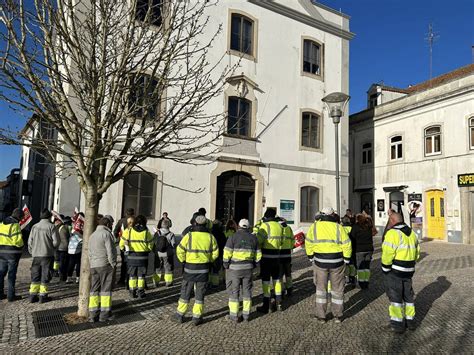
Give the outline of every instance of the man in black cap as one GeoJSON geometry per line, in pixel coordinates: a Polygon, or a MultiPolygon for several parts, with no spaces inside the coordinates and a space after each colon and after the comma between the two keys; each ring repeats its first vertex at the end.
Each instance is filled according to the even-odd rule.
{"type": "Polygon", "coordinates": [[[0,224],[0,300],[7,297],[10,303],[11,302],[22,298],[19,296],[15,295],[15,288],[16,276],[19,262],[22,252],[24,243],[23,242],[21,230],[19,223],[23,216],[23,210],[16,208],[10,217],[5,218],[0,224]],[[7,296],[4,293],[4,279],[8,272],[8,292],[7,296]]]}

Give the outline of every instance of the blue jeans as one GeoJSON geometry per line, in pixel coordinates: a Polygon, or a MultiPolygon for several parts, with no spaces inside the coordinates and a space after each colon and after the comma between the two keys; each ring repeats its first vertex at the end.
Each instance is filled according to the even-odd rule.
{"type": "Polygon", "coordinates": [[[7,295],[8,299],[12,299],[15,295],[15,285],[17,272],[19,261],[19,259],[8,259],[0,257],[0,294],[3,294],[4,290],[4,279],[8,272],[8,291],[7,295]]]}

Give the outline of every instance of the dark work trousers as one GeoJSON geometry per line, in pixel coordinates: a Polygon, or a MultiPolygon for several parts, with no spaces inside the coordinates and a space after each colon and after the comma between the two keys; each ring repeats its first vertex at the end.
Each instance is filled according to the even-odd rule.
{"type": "Polygon", "coordinates": [[[30,293],[30,297],[34,297],[39,295],[41,297],[48,297],[48,285],[52,275],[52,265],[54,262],[54,256],[49,257],[33,257],[31,269],[31,278],[30,293]]]}
{"type": "Polygon", "coordinates": [[[60,281],[66,281],[68,275],[68,269],[69,255],[67,251],[57,251],[59,259],[59,267],[60,281]]]}
{"type": "Polygon", "coordinates": [[[113,281],[115,270],[111,265],[95,268],[91,268],[91,286],[89,304],[89,318],[96,320],[98,316],[100,321],[106,321],[111,315],[113,281]]]}
{"type": "Polygon", "coordinates": [[[313,265],[314,278],[314,282],[316,286],[316,314],[317,318],[324,319],[326,318],[327,308],[329,301],[329,295],[331,299],[331,309],[334,317],[340,318],[343,314],[344,304],[345,269],[344,265],[334,268],[328,269],[313,265]],[[328,290],[328,279],[331,283],[331,291],[328,290]]]}
{"type": "Polygon", "coordinates": [[[229,304],[230,318],[234,320],[238,320],[238,315],[240,303],[240,299],[242,299],[243,305],[243,310],[242,315],[244,319],[248,319],[250,314],[252,298],[253,281],[252,277],[253,269],[241,270],[232,270],[228,269],[226,272],[226,286],[229,297],[229,304]]]}
{"type": "Polygon", "coordinates": [[[80,254],[69,254],[68,257],[69,261],[68,262],[68,267],[67,276],[71,278],[75,269],[76,274],[76,277],[80,277],[80,273],[81,259],[82,253],[78,253],[80,254]]]}
{"type": "Polygon", "coordinates": [[[120,252],[121,260],[120,277],[118,282],[121,283],[127,283],[128,281],[128,276],[127,269],[128,271],[127,262],[127,257],[124,252],[124,251],[121,250],[120,252]]]}
{"type": "Polygon", "coordinates": [[[390,302],[389,311],[391,326],[395,328],[405,330],[405,325],[404,318],[409,323],[414,321],[415,312],[414,297],[414,292],[412,286],[412,278],[403,278],[395,275],[392,271],[385,275],[385,283],[387,298],[388,296],[390,302]]]}
{"type": "Polygon", "coordinates": [[[292,286],[293,288],[292,279],[292,265],[291,254],[289,257],[281,258],[279,259],[280,265],[280,275],[279,277],[282,283],[285,287],[284,287],[288,292],[289,296],[292,292],[292,286]],[[283,279],[285,279],[285,281],[283,284],[283,279]]]}
{"type": "Polygon", "coordinates": [[[272,281],[275,294],[275,300],[280,303],[282,295],[282,286],[280,278],[280,265],[279,258],[268,258],[262,257],[260,264],[260,273],[262,281],[262,287],[264,299],[264,303],[267,303],[269,300],[271,295],[272,281]]]}
{"type": "Polygon", "coordinates": [[[370,275],[370,265],[372,258],[372,252],[357,252],[356,255],[357,275],[359,286],[363,289],[367,289],[369,285],[370,275]]]}
{"type": "Polygon", "coordinates": [[[195,300],[193,308],[193,318],[196,319],[202,318],[204,309],[204,298],[208,281],[195,281],[183,278],[181,289],[180,298],[178,302],[177,314],[182,317],[184,316],[188,308],[191,297],[193,290],[195,295],[195,300]]]}
{"type": "Polygon", "coordinates": [[[8,288],[7,295],[8,299],[13,299],[15,295],[15,287],[17,271],[21,254],[14,255],[10,254],[3,254],[5,255],[0,254],[0,294],[4,294],[4,280],[6,275],[8,274],[8,288]]]}

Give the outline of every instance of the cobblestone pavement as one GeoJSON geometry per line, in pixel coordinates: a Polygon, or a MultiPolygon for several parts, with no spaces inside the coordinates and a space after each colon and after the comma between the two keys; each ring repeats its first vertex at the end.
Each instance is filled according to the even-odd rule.
{"type": "MultiPolygon", "coordinates": [[[[171,321],[179,294],[179,277],[176,287],[149,289],[147,299],[138,301],[128,301],[127,292],[121,288],[112,295],[116,301],[127,301],[130,307],[141,314],[146,320],[109,326],[44,338],[36,338],[31,313],[35,311],[74,306],[76,301],[77,286],[61,285],[53,280],[51,296],[55,299],[47,304],[29,304],[26,299],[12,303],[0,302],[0,353],[28,353],[32,352],[53,353],[75,352],[88,353],[173,353],[177,352],[246,353],[293,353],[297,352],[328,353],[379,353],[383,352],[404,353],[472,353],[474,349],[474,246],[459,245],[436,242],[424,242],[422,246],[422,259],[419,263],[414,279],[414,287],[416,294],[417,330],[399,336],[386,331],[388,320],[388,300],[384,294],[380,266],[380,249],[377,248],[372,265],[372,283],[369,291],[354,289],[346,293],[345,321],[341,324],[332,323],[319,324],[311,317],[314,307],[314,289],[311,270],[306,257],[299,252],[294,258],[294,279],[295,291],[291,301],[286,301],[284,312],[263,315],[253,312],[253,319],[247,324],[234,324],[227,320],[227,296],[223,289],[207,294],[205,305],[205,323],[197,328],[189,321],[181,325],[171,321]]],[[[27,297],[30,259],[21,259],[18,281],[20,295],[27,297]]],[[[256,306],[261,300],[261,283],[258,279],[254,292],[256,306]]]]}

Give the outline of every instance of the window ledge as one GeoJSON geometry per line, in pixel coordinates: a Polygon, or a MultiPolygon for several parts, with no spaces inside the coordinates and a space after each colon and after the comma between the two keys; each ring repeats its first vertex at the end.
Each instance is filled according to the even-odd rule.
{"type": "Polygon", "coordinates": [[[257,58],[253,55],[251,55],[235,50],[232,49],[228,49],[227,54],[235,56],[252,61],[257,62],[257,58]]]}
{"type": "Polygon", "coordinates": [[[227,133],[223,133],[222,136],[225,137],[237,139],[239,139],[251,141],[257,142],[258,140],[257,138],[249,137],[245,136],[235,135],[227,133]]]}
{"type": "Polygon", "coordinates": [[[434,153],[426,154],[426,152],[424,157],[426,158],[439,157],[443,156],[442,152],[436,152],[438,153],[434,153]]]}
{"type": "Polygon", "coordinates": [[[301,145],[300,144],[299,150],[302,151],[306,151],[318,153],[323,153],[323,149],[321,148],[317,148],[309,147],[301,145]]]}
{"type": "Polygon", "coordinates": [[[323,75],[321,74],[314,74],[307,72],[306,72],[302,70],[301,72],[301,76],[303,76],[307,77],[321,81],[324,81],[323,75]]]}

